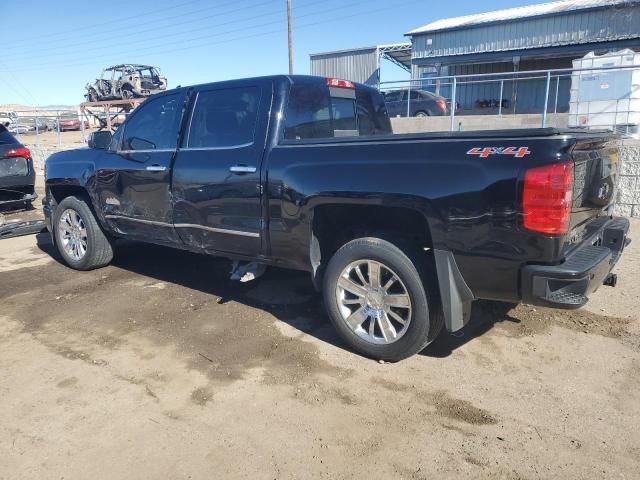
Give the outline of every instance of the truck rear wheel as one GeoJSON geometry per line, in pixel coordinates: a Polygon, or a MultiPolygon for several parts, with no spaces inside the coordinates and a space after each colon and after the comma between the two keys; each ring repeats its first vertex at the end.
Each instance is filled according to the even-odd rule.
{"type": "Polygon", "coordinates": [[[369,237],[354,240],[342,246],[330,260],[325,273],[323,288],[326,308],[332,322],[343,340],[357,352],[372,358],[389,361],[399,361],[421,351],[436,338],[443,326],[443,313],[429,287],[423,283],[429,281],[423,259],[410,248],[401,249],[395,244],[379,238],[369,237]]]}
{"type": "Polygon", "coordinates": [[[107,265],[113,259],[113,249],[109,240],[97,222],[89,206],[83,199],[72,196],[66,198],[60,202],[55,211],[53,226],[55,241],[58,250],[67,265],[78,270],[90,270],[107,265]]]}

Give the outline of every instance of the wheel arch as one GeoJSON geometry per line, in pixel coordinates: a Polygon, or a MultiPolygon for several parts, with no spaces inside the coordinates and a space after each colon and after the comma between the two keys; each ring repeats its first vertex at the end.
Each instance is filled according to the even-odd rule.
{"type": "Polygon", "coordinates": [[[388,240],[398,240],[422,253],[424,260],[436,274],[437,280],[436,288],[443,309],[446,329],[452,332],[462,329],[469,321],[471,306],[474,296],[459,270],[452,252],[441,245],[438,235],[440,222],[431,205],[425,204],[419,209],[405,203],[385,205],[364,205],[344,203],[324,203],[314,207],[312,211],[310,251],[309,256],[312,268],[312,277],[315,287],[320,290],[326,265],[333,254],[343,245],[356,238],[379,235],[388,240]]]}

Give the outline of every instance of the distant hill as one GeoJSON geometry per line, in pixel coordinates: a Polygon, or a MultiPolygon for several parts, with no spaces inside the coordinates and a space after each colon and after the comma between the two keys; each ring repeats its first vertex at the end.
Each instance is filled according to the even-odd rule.
{"type": "Polygon", "coordinates": [[[41,111],[78,111],[79,107],[78,105],[58,105],[34,106],[19,104],[0,104],[0,111],[30,112],[41,111]]]}

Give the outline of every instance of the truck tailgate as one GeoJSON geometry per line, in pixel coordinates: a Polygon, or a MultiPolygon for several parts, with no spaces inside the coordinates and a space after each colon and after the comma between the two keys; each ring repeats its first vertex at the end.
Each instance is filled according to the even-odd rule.
{"type": "Polygon", "coordinates": [[[572,205],[570,226],[573,235],[579,235],[584,228],[593,218],[607,213],[615,199],[615,190],[618,161],[619,142],[616,138],[610,135],[591,137],[578,137],[571,154],[574,161],[573,201],[572,205]]]}

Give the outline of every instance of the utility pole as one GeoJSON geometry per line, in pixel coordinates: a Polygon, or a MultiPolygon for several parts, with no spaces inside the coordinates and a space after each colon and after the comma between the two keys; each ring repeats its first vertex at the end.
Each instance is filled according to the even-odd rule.
{"type": "Polygon", "coordinates": [[[293,73],[293,68],[292,45],[292,29],[291,6],[291,0],[287,0],[287,11],[288,33],[288,47],[289,69],[289,74],[292,75],[293,73]]]}

